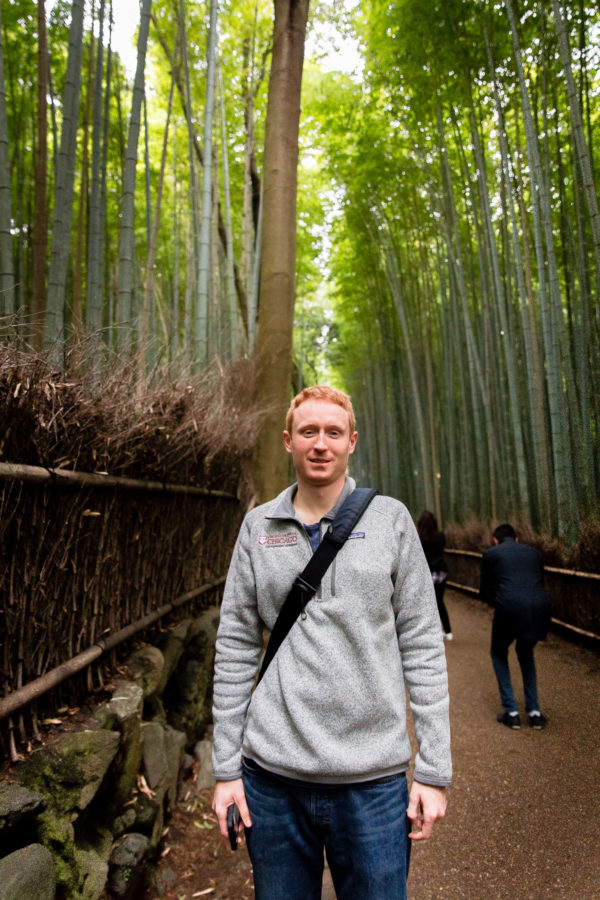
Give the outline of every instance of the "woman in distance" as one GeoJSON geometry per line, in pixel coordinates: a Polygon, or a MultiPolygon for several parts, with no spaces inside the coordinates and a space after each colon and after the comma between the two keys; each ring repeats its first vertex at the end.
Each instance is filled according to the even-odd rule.
{"type": "Polygon", "coordinates": [[[445,639],[449,641],[453,640],[453,636],[448,613],[444,601],[445,584],[447,575],[447,565],[444,557],[445,537],[444,533],[438,529],[437,521],[432,512],[426,510],[421,513],[417,523],[417,529],[432,576],[438,609],[445,639]]]}

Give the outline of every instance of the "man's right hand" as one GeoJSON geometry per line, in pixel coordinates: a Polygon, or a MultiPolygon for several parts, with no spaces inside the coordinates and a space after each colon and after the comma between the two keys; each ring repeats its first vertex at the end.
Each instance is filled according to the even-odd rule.
{"type": "Polygon", "coordinates": [[[246,801],[242,778],[231,781],[217,781],[214,793],[212,807],[217,817],[221,834],[226,838],[228,837],[227,824],[227,809],[233,803],[237,804],[241,817],[240,834],[244,831],[244,826],[250,828],[252,823],[246,801]]]}

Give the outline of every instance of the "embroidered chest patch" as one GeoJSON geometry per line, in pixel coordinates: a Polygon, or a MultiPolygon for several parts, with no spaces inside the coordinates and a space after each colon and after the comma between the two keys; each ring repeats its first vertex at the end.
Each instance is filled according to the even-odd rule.
{"type": "Polygon", "coordinates": [[[348,540],[357,539],[365,539],[365,532],[353,532],[348,536],[348,540]]]}
{"type": "Polygon", "coordinates": [[[298,543],[298,535],[295,531],[283,534],[275,535],[260,535],[258,538],[258,544],[262,546],[284,546],[293,545],[298,543]]]}

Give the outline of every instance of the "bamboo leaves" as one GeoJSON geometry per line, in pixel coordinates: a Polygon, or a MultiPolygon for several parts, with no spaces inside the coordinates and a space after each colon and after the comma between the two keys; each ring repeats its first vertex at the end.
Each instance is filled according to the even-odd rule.
{"type": "MultiPolygon", "coordinates": [[[[359,21],[368,65],[353,135],[337,133],[336,110],[332,109],[324,127],[330,163],[345,198],[343,223],[337,229],[333,268],[338,281],[337,326],[347,353],[334,357],[346,387],[355,394],[360,416],[384,415],[379,427],[403,433],[393,491],[413,504],[415,514],[426,504],[447,518],[518,518],[571,541],[579,518],[597,507],[600,464],[598,329],[594,320],[598,294],[597,205],[591,106],[600,78],[597,60],[574,49],[575,32],[584,48],[600,23],[599,13],[579,3],[540,2],[504,3],[450,2],[435,5],[436,16],[428,16],[418,0],[403,0],[393,5],[375,0],[359,21]],[[388,318],[392,307],[399,315],[400,329],[385,328],[372,346],[365,339],[367,320],[388,318]],[[375,220],[386,225],[376,236],[381,255],[364,252],[375,220]],[[376,395],[390,382],[402,401],[396,408],[376,395]]],[[[384,474],[375,453],[368,453],[370,472],[384,474]]]]}

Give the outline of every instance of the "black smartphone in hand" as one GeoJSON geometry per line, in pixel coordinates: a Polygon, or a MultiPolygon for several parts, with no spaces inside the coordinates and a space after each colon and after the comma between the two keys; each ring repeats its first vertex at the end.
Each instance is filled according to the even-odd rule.
{"type": "Polygon", "coordinates": [[[238,844],[238,831],[240,820],[240,814],[237,805],[234,803],[227,808],[227,827],[230,844],[232,850],[237,850],[238,844]]]}

